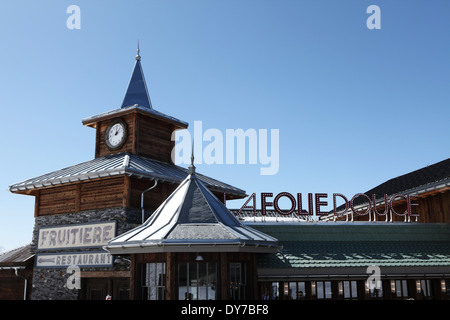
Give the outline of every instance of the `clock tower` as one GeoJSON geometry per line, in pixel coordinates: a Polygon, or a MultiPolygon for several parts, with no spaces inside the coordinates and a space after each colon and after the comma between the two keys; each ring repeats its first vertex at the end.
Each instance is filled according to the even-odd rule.
{"type": "Polygon", "coordinates": [[[83,124],[96,129],[95,158],[115,153],[128,152],[140,156],[147,157],[156,160],[172,163],[171,154],[174,144],[171,138],[173,131],[180,129],[186,129],[188,124],[173,117],[164,114],[155,110],[152,105],[146,84],[141,64],[141,59],[138,48],[135,65],[130,80],[121,108],[97,115],[89,118],[83,119],[83,124]]]}
{"type": "MultiPolygon", "coordinates": [[[[187,123],[155,110],[152,105],[145,81],[138,49],[134,67],[121,107],[82,120],[83,125],[96,129],[95,155],[94,159],[10,185],[10,192],[35,196],[34,216],[35,222],[30,250],[35,254],[34,258],[32,299],[104,299],[109,294],[115,299],[125,299],[130,296],[130,264],[120,263],[103,248],[111,239],[128,231],[143,223],[189,174],[188,169],[175,165],[171,158],[173,146],[172,133],[176,130],[188,128],[187,123]],[[80,288],[74,288],[66,283],[65,270],[75,264],[80,269],[78,274],[81,278],[80,288]]],[[[245,191],[198,173],[198,179],[218,198],[237,199],[246,197],[245,191]]]]}

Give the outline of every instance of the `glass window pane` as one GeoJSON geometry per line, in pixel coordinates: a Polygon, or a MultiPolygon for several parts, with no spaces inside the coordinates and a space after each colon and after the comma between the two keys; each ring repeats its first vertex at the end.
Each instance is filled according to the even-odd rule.
{"type": "Polygon", "coordinates": [[[402,287],[403,297],[408,297],[407,282],[406,280],[402,280],[402,287]]]}
{"type": "Polygon", "coordinates": [[[187,300],[188,298],[187,286],[188,280],[187,276],[188,276],[187,268],[187,263],[180,263],[178,267],[178,284],[179,300],[187,300]]]}
{"type": "Polygon", "coordinates": [[[349,281],[345,281],[343,282],[344,290],[344,298],[350,298],[351,294],[350,289],[350,285],[349,281]]]}
{"type": "Polygon", "coordinates": [[[324,297],[324,293],[323,282],[319,281],[316,285],[317,289],[317,298],[319,299],[323,299],[324,297]]]}
{"type": "Polygon", "coordinates": [[[400,280],[396,280],[395,282],[396,294],[397,297],[402,297],[402,293],[401,291],[402,287],[401,286],[401,282],[400,280]]]}
{"type": "Polygon", "coordinates": [[[180,263],[178,266],[178,298],[185,300],[211,300],[216,299],[217,289],[217,263],[195,262],[189,263],[180,263]]]}
{"type": "Polygon", "coordinates": [[[325,298],[327,299],[331,299],[332,297],[331,282],[327,281],[325,283],[325,298]]]}
{"type": "Polygon", "coordinates": [[[273,300],[277,300],[279,297],[279,283],[277,282],[272,282],[271,289],[271,299],[273,300]]]}
{"type": "Polygon", "coordinates": [[[150,300],[160,300],[165,298],[165,270],[166,266],[165,263],[147,263],[142,266],[142,298],[150,300]]]}
{"type": "Polygon", "coordinates": [[[351,281],[352,290],[350,291],[352,292],[351,297],[353,298],[357,298],[357,282],[355,281],[351,281]]]}
{"type": "Polygon", "coordinates": [[[297,299],[303,299],[305,298],[306,290],[306,286],[305,282],[298,282],[297,287],[298,292],[297,293],[297,299]]]}
{"type": "Polygon", "coordinates": [[[292,299],[297,299],[297,283],[295,282],[289,282],[289,298],[292,299]]]}

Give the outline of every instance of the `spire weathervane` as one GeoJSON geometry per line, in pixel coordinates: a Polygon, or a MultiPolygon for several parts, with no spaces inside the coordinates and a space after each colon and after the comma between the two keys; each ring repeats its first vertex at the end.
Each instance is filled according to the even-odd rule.
{"type": "Polygon", "coordinates": [[[138,62],[141,58],[139,53],[140,53],[139,45],[139,41],[138,39],[137,46],[137,51],[136,60],[138,60],[138,62]]]}
{"type": "Polygon", "coordinates": [[[195,169],[196,169],[194,165],[194,139],[192,142],[191,162],[191,164],[188,168],[189,170],[189,174],[195,174],[195,169]]]}

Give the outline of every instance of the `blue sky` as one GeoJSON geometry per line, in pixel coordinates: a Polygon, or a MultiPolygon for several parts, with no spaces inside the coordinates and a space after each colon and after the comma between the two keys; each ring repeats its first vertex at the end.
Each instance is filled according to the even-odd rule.
{"type": "MultiPolygon", "coordinates": [[[[0,83],[2,119],[0,134],[2,138],[0,191],[0,248],[9,249],[31,242],[34,219],[34,197],[12,194],[7,190],[11,184],[91,159],[94,155],[94,130],[81,125],[81,119],[120,107],[133,66],[137,39],[140,43],[143,68],[152,102],[155,109],[193,124],[197,120],[202,121],[203,129],[279,129],[280,139],[279,172],[272,176],[260,176],[260,165],[197,165],[198,171],[246,190],[247,194],[264,192],[341,193],[349,196],[369,189],[389,179],[449,158],[450,44],[448,37],[450,30],[450,1],[399,1],[235,0],[81,1],[18,1],[3,2],[0,12],[0,83]],[[66,26],[67,6],[77,4],[81,11],[81,30],[69,30],[66,26]],[[368,5],[378,5],[381,10],[381,30],[369,30],[366,25],[368,5]]],[[[244,201],[229,203],[229,207],[240,207],[244,201]]]]}

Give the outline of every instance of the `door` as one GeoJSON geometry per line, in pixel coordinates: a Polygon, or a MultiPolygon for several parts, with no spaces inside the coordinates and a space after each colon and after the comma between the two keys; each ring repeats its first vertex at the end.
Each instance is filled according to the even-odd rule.
{"type": "Polygon", "coordinates": [[[129,278],[119,278],[115,279],[103,278],[87,278],[82,282],[82,287],[84,294],[84,299],[89,300],[105,300],[109,297],[114,300],[129,300],[129,278]]]}

